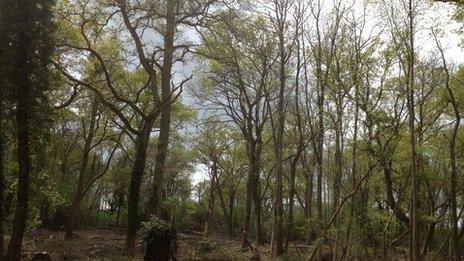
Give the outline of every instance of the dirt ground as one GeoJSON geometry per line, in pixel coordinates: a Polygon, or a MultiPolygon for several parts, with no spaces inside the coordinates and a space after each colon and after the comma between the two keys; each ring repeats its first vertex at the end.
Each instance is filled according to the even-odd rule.
{"type": "MultiPolygon", "coordinates": [[[[144,244],[141,236],[138,236],[136,241],[137,251],[135,256],[129,257],[123,255],[125,236],[125,231],[111,228],[81,228],[75,232],[76,238],[70,241],[64,239],[64,232],[45,229],[27,232],[25,237],[23,249],[23,256],[22,260],[31,260],[34,252],[49,252],[52,261],[71,260],[143,260],[144,244]]],[[[256,252],[250,251],[246,252],[241,251],[239,239],[233,240],[225,238],[220,235],[212,235],[209,239],[205,239],[198,233],[191,234],[179,234],[178,239],[177,254],[178,260],[261,260],[265,261],[288,260],[307,260],[307,254],[310,252],[308,246],[295,244],[289,248],[289,253],[285,256],[279,259],[271,258],[269,246],[265,246],[258,249],[254,246],[256,252]],[[260,253],[257,259],[256,251],[260,253]]],[[[398,256],[390,260],[405,260],[403,256],[398,256]]]]}
{"type": "Polygon", "coordinates": [[[133,258],[124,257],[123,250],[125,235],[124,231],[120,230],[97,228],[88,228],[75,231],[76,237],[72,240],[64,240],[64,232],[45,229],[28,232],[25,238],[23,248],[23,256],[25,260],[30,260],[33,253],[38,252],[48,252],[53,260],[140,260],[142,256],[143,250],[142,240],[139,236],[136,243],[137,247],[137,255],[133,258]]]}
{"type": "MultiPolygon", "coordinates": [[[[25,237],[23,249],[23,256],[22,260],[31,260],[34,252],[49,252],[52,261],[71,260],[143,260],[144,244],[141,236],[138,236],[136,242],[137,250],[136,255],[132,257],[128,257],[123,254],[125,238],[125,231],[111,228],[81,228],[75,232],[76,238],[70,241],[64,239],[64,232],[45,229],[27,232],[25,237]]],[[[289,248],[289,253],[279,259],[270,258],[270,246],[264,246],[257,249],[254,245],[255,251],[242,252],[240,246],[240,241],[228,239],[220,235],[213,235],[206,239],[203,238],[200,233],[192,233],[190,234],[179,234],[178,239],[177,254],[178,260],[260,260],[264,261],[301,260],[307,260],[307,255],[311,250],[309,246],[293,244],[289,248]],[[256,252],[260,253],[258,258],[256,252]]],[[[392,260],[405,260],[405,256],[398,253],[392,260]]],[[[438,260],[435,258],[423,259],[426,260],[438,260]]]]}
{"type": "MultiPolygon", "coordinates": [[[[101,228],[85,228],[76,231],[76,238],[70,241],[64,240],[64,231],[54,231],[45,229],[28,232],[25,238],[23,250],[23,260],[30,260],[34,252],[48,252],[53,261],[70,260],[143,260],[144,245],[140,236],[138,237],[136,242],[137,252],[135,256],[129,257],[123,255],[123,249],[125,238],[125,232],[121,230],[101,228]]],[[[240,245],[238,241],[212,237],[211,239],[203,240],[201,236],[180,234],[178,237],[178,260],[249,260],[253,257],[253,253],[249,252],[244,253],[240,251],[240,245]]]]}

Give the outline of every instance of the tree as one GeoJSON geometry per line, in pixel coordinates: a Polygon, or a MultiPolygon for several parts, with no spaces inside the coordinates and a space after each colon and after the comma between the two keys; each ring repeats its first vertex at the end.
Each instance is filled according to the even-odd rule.
{"type": "MultiPolygon", "coordinates": [[[[89,114],[85,113],[85,108],[81,109],[83,115],[81,120],[82,124],[82,134],[84,143],[82,149],[82,158],[80,164],[77,185],[72,203],[68,212],[68,216],[65,233],[65,239],[72,239],[74,235],[74,229],[77,222],[78,215],[83,198],[91,186],[108,171],[110,164],[115,153],[119,146],[123,131],[118,135],[113,133],[112,127],[109,123],[111,119],[105,117],[103,110],[97,98],[91,95],[90,100],[91,105],[89,114]],[[114,148],[112,148],[107,152],[105,166],[100,173],[96,173],[93,177],[88,174],[88,166],[92,150],[98,149],[101,151],[106,152],[100,145],[113,138],[115,142],[114,148]]],[[[94,162],[96,157],[94,152],[94,162]]]]}
{"type": "Polygon", "coordinates": [[[247,150],[249,169],[247,180],[245,215],[243,222],[242,245],[244,249],[249,248],[248,235],[250,226],[252,203],[255,203],[256,237],[258,244],[263,244],[263,236],[261,220],[261,205],[259,181],[262,161],[263,131],[264,126],[269,117],[271,95],[274,90],[270,79],[271,69],[274,64],[275,51],[273,47],[273,42],[266,31],[264,21],[260,18],[246,17],[242,19],[233,12],[224,12],[220,20],[205,33],[203,47],[197,52],[210,63],[209,70],[205,75],[206,88],[195,94],[203,100],[205,106],[210,106],[214,110],[223,112],[227,117],[227,121],[233,122],[241,131],[247,150]],[[255,30],[253,35],[244,27],[243,22],[255,30]],[[228,34],[229,30],[235,34],[228,34]]]}
{"type": "Polygon", "coordinates": [[[209,194],[207,212],[204,228],[204,237],[208,237],[210,230],[210,226],[213,221],[213,215],[215,203],[215,196],[219,186],[219,182],[220,176],[219,172],[221,168],[220,161],[222,155],[220,154],[224,149],[220,136],[225,136],[226,133],[221,131],[221,125],[214,121],[211,123],[205,123],[208,124],[204,129],[205,130],[200,130],[202,136],[201,136],[197,146],[200,153],[200,157],[201,163],[209,168],[209,179],[210,177],[209,194]]]}
{"type": "MultiPolygon", "coordinates": [[[[447,102],[451,105],[454,122],[451,135],[448,139],[449,141],[450,180],[449,197],[451,212],[450,210],[451,236],[451,247],[453,259],[456,261],[461,259],[461,253],[459,244],[458,229],[458,221],[459,217],[457,213],[458,206],[457,205],[457,180],[458,172],[456,164],[457,159],[456,152],[456,144],[462,116],[460,110],[460,104],[456,97],[456,93],[453,89],[453,86],[451,82],[451,74],[443,48],[437,37],[436,32],[432,31],[438,49],[440,53],[443,68],[445,75],[445,86],[447,93],[447,102]]],[[[458,79],[460,71],[458,71],[456,77],[458,79]]],[[[452,83],[455,83],[459,80],[456,80],[452,83]]]]}
{"type": "Polygon", "coordinates": [[[139,215],[138,211],[140,198],[140,189],[145,168],[149,138],[154,124],[159,115],[162,104],[169,101],[162,101],[159,95],[159,81],[157,77],[157,69],[154,58],[150,60],[146,57],[150,57],[143,48],[141,38],[129,18],[130,7],[124,2],[118,2],[114,5],[122,14],[125,26],[136,49],[136,55],[143,70],[134,72],[124,71],[123,64],[119,53],[111,53],[110,49],[104,46],[110,39],[93,38],[91,32],[92,28],[99,30],[112,30],[105,25],[107,24],[89,23],[94,17],[105,20],[113,17],[113,11],[100,6],[93,2],[78,2],[74,8],[62,6],[63,12],[60,17],[62,18],[62,34],[72,34],[73,38],[60,38],[59,46],[62,55],[72,52],[82,55],[88,54],[92,56],[91,63],[94,76],[88,79],[80,79],[74,76],[58,62],[54,65],[71,81],[87,88],[94,93],[101,103],[119,118],[118,124],[129,132],[135,144],[135,153],[129,189],[128,208],[128,221],[126,245],[128,255],[134,252],[136,231],[139,225],[139,215]],[[121,84],[130,86],[129,82],[113,80],[124,76],[136,79],[135,84],[131,86],[132,93],[128,93],[121,88],[121,84]],[[116,59],[119,63],[110,63],[111,59],[116,59]],[[90,5],[95,9],[89,10],[90,5]],[[99,88],[102,84],[106,88],[99,88]],[[148,104],[151,99],[152,105],[148,104]]]}
{"type": "MultiPolygon", "coordinates": [[[[6,136],[5,138],[6,132],[5,110],[6,98],[6,93],[5,89],[6,83],[2,81],[0,83],[0,147],[0,258],[4,258],[4,240],[5,226],[4,228],[5,220],[5,193],[6,189],[5,166],[6,136]]],[[[0,20],[2,24],[4,20],[2,16],[3,12],[0,11],[0,20]]],[[[4,59],[1,59],[0,67],[5,65],[4,59]]],[[[4,49],[5,44],[2,42],[0,42],[0,48],[4,49]]],[[[0,28],[4,30],[4,25],[0,24],[0,28]]],[[[0,4],[1,9],[2,11],[4,6],[0,4]]],[[[0,78],[4,78],[2,73],[0,78]]]]}
{"type": "Polygon", "coordinates": [[[18,175],[17,195],[16,200],[12,234],[8,248],[7,260],[19,260],[21,255],[21,246],[27,221],[30,181],[30,177],[35,171],[32,153],[37,152],[37,143],[33,140],[40,137],[41,130],[44,126],[50,105],[45,95],[46,90],[50,82],[48,67],[53,48],[51,38],[53,27],[51,8],[53,1],[46,0],[40,1],[9,1],[5,0],[0,3],[2,7],[1,24],[6,39],[2,42],[8,46],[2,46],[3,52],[8,58],[10,65],[2,68],[6,70],[4,84],[12,90],[15,105],[18,175]]]}
{"type": "MultiPolygon", "coordinates": [[[[2,56],[0,59],[0,65],[2,68],[0,71],[0,141],[0,258],[4,259],[4,239],[5,231],[6,207],[5,203],[6,183],[5,171],[6,165],[6,134],[7,130],[6,126],[6,118],[7,90],[7,82],[5,81],[7,64],[6,57],[2,56]]],[[[6,28],[7,16],[4,10],[6,10],[6,5],[5,1],[0,1],[0,33],[5,36],[6,28]]],[[[0,50],[5,52],[8,45],[8,41],[6,41],[7,37],[2,37],[0,40],[0,50]]]]}
{"type": "MultiPolygon", "coordinates": [[[[167,102],[173,90],[171,81],[172,73],[172,66],[177,62],[181,62],[188,53],[194,44],[188,42],[180,44],[175,44],[176,36],[180,26],[185,26],[192,28],[207,26],[208,22],[208,18],[212,15],[209,10],[218,2],[218,0],[206,0],[191,2],[185,4],[177,0],[175,1],[160,1],[159,4],[165,5],[166,11],[166,27],[163,36],[164,48],[163,69],[161,73],[162,83],[162,99],[167,102]],[[180,52],[180,59],[174,56],[176,52],[180,52]]],[[[162,198],[161,194],[165,177],[166,160],[168,151],[170,132],[171,116],[172,112],[171,103],[166,103],[161,110],[160,129],[156,154],[153,188],[149,203],[152,214],[159,215],[162,198]]]]}
{"type": "MultiPolygon", "coordinates": [[[[153,189],[149,207],[153,209],[152,214],[159,216],[160,212],[161,196],[161,191],[163,184],[166,160],[170,134],[171,112],[171,103],[169,102],[161,108],[160,130],[157,149],[155,159],[156,157],[154,175],[153,189]]],[[[162,80],[162,98],[164,101],[168,101],[172,92],[171,87],[171,74],[172,66],[174,62],[173,58],[174,50],[174,38],[176,31],[177,24],[176,21],[176,11],[179,5],[179,1],[167,1],[166,6],[166,30],[164,36],[164,51],[165,53],[163,61],[162,80]]]]}
{"type": "MultiPolygon", "coordinates": [[[[6,145],[5,132],[5,128],[6,124],[4,118],[4,102],[3,98],[0,102],[0,258],[4,258],[4,235],[5,227],[4,229],[5,215],[5,194],[6,186],[5,171],[4,173],[5,167],[5,153],[6,145]]],[[[4,97],[3,87],[3,83],[0,90],[0,97],[4,97]]]]}
{"type": "Polygon", "coordinates": [[[271,18],[271,20],[274,24],[276,34],[278,38],[278,46],[279,72],[278,76],[279,80],[279,84],[276,113],[277,113],[276,125],[274,129],[275,141],[276,174],[275,185],[275,193],[274,214],[272,248],[273,253],[278,256],[283,254],[283,208],[283,144],[285,120],[285,95],[288,75],[286,71],[288,62],[291,57],[291,50],[294,42],[290,41],[290,48],[286,47],[287,36],[289,29],[288,19],[289,11],[292,6],[293,1],[285,0],[283,1],[277,0],[272,1],[273,7],[273,12],[276,18],[271,18]]]}

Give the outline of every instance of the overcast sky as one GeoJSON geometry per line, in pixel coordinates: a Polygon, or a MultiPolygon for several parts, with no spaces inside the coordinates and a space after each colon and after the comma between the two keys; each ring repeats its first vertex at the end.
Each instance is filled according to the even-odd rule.
{"type": "MultiPolygon", "coordinates": [[[[428,4],[425,7],[423,13],[420,18],[419,25],[422,29],[416,34],[416,46],[417,52],[421,55],[426,55],[427,53],[436,51],[436,46],[435,41],[430,34],[430,30],[431,26],[443,29],[443,36],[439,39],[445,49],[445,53],[448,61],[457,64],[464,64],[464,52],[460,45],[461,42],[464,37],[458,34],[457,30],[463,25],[452,20],[453,6],[446,3],[437,3],[432,5],[428,4]]],[[[193,185],[208,178],[208,169],[203,165],[198,165],[196,171],[191,178],[193,185]]],[[[187,104],[192,104],[192,99],[186,91],[183,99],[187,104]]],[[[195,64],[191,63],[188,69],[188,73],[182,73],[185,75],[190,73],[195,64]]],[[[191,38],[198,42],[198,37],[189,33],[188,37],[193,37],[191,38]]]]}

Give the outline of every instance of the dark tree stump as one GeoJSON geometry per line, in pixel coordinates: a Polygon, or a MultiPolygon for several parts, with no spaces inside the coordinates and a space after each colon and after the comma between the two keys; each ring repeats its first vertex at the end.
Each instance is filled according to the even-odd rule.
{"type": "Polygon", "coordinates": [[[158,219],[152,219],[152,221],[145,224],[145,234],[144,238],[146,243],[146,249],[144,257],[144,261],[172,261],[177,260],[176,256],[177,248],[177,233],[174,227],[170,224],[166,222],[162,221],[158,219]]]}
{"type": "Polygon", "coordinates": [[[161,237],[146,245],[146,250],[144,258],[145,261],[166,261],[177,260],[175,256],[176,254],[176,237],[167,236],[165,237],[161,237]]]}

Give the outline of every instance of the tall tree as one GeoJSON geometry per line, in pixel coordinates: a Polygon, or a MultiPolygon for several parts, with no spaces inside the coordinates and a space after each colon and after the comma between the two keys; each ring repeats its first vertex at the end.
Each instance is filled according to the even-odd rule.
{"type": "Polygon", "coordinates": [[[408,14],[407,31],[408,40],[407,45],[407,70],[406,74],[407,96],[407,104],[409,115],[409,125],[411,153],[411,165],[410,169],[411,183],[411,200],[410,239],[411,237],[410,246],[410,260],[414,261],[419,260],[419,253],[420,249],[419,242],[419,216],[418,212],[419,180],[417,168],[417,163],[418,161],[416,147],[415,110],[414,91],[415,83],[415,49],[414,45],[415,31],[415,20],[416,12],[413,0],[408,0],[407,10],[408,14]]]}
{"type": "Polygon", "coordinates": [[[261,208],[260,173],[262,168],[263,140],[264,126],[268,119],[271,108],[268,103],[274,95],[270,81],[271,69],[274,64],[276,55],[272,40],[266,31],[264,22],[261,18],[239,17],[235,12],[226,12],[217,23],[206,32],[203,46],[199,53],[210,62],[209,71],[205,73],[205,88],[198,93],[205,103],[222,112],[240,129],[246,148],[249,167],[246,188],[246,198],[242,234],[242,245],[244,249],[249,247],[248,236],[251,219],[252,204],[254,203],[254,212],[256,223],[256,237],[258,244],[263,244],[263,234],[261,220],[261,208]],[[243,26],[244,22],[251,28],[256,28],[253,35],[243,26]],[[229,30],[236,33],[229,35],[229,30]]]}
{"type": "Polygon", "coordinates": [[[166,169],[166,159],[168,155],[168,149],[170,136],[172,107],[169,100],[172,99],[171,94],[173,91],[172,76],[173,66],[178,62],[184,61],[184,56],[191,52],[191,48],[195,45],[190,41],[176,42],[177,36],[182,32],[181,28],[197,29],[208,25],[211,17],[215,17],[213,9],[217,9],[216,4],[221,1],[215,0],[205,0],[185,2],[174,0],[170,1],[162,0],[157,3],[164,7],[165,13],[161,16],[165,18],[165,28],[162,34],[164,47],[163,54],[164,54],[161,73],[161,97],[163,102],[163,106],[161,110],[159,134],[157,149],[155,157],[155,164],[153,188],[149,202],[149,207],[151,214],[160,215],[160,206],[162,199],[162,192],[166,169]]]}
{"type": "MultiPolygon", "coordinates": [[[[0,69],[0,259],[4,259],[4,240],[6,211],[5,207],[5,199],[6,185],[5,170],[6,164],[5,160],[6,144],[6,131],[5,110],[7,94],[7,84],[5,80],[6,72],[7,60],[5,56],[0,56],[0,67],[3,69],[0,69]]],[[[5,12],[6,8],[6,1],[0,1],[0,34],[5,35],[6,25],[7,20],[5,18],[7,17],[5,12]]],[[[8,45],[8,41],[6,41],[7,37],[2,37],[0,40],[0,51],[3,53],[6,49],[8,45]]]]}
{"type": "MultiPolygon", "coordinates": [[[[71,68],[65,68],[64,64],[60,61],[55,64],[69,80],[87,88],[95,94],[99,101],[118,117],[118,124],[129,134],[135,145],[135,153],[128,196],[128,210],[126,248],[128,254],[134,254],[136,232],[140,223],[139,214],[140,190],[145,169],[149,139],[153,128],[164,104],[175,99],[175,95],[171,92],[168,101],[162,100],[159,93],[159,85],[158,72],[162,71],[162,67],[158,62],[159,57],[155,55],[160,49],[152,50],[144,47],[143,37],[140,33],[141,28],[150,29],[156,34],[158,28],[151,28],[147,23],[152,18],[156,20],[164,20],[163,16],[152,17],[133,11],[139,7],[125,1],[112,1],[113,6],[103,6],[93,1],[78,1],[73,9],[63,4],[61,14],[63,33],[69,33],[64,30],[71,30],[75,38],[60,38],[59,48],[62,53],[61,59],[68,53],[77,53],[81,55],[90,55],[94,76],[87,79],[78,78],[70,73],[71,68]],[[133,44],[135,56],[142,68],[138,71],[131,71],[125,67],[124,61],[119,52],[112,53],[110,49],[102,47],[109,39],[104,37],[105,32],[113,37],[128,38],[133,44]],[[114,28],[105,23],[92,23],[93,19],[114,19],[114,7],[120,14],[128,35],[118,35],[112,34],[114,28]],[[95,38],[92,29],[102,33],[95,38]],[[121,85],[129,86],[129,92],[122,89],[121,85]],[[138,20],[139,16],[145,19],[138,20]],[[127,80],[132,77],[132,81],[127,80]]],[[[111,42],[122,49],[118,41],[111,42]]],[[[185,83],[182,82],[178,88],[185,83]]]]}
{"type": "Polygon", "coordinates": [[[174,62],[173,56],[175,51],[174,42],[177,24],[176,17],[180,2],[177,0],[173,0],[166,3],[166,28],[164,34],[164,50],[163,67],[161,73],[161,95],[164,102],[161,112],[160,123],[160,129],[157,148],[155,158],[154,178],[152,194],[149,203],[152,214],[159,216],[160,214],[161,196],[164,178],[165,168],[168,149],[171,124],[172,103],[168,102],[171,98],[172,89],[171,86],[172,67],[174,62]]]}
{"type": "MultiPolygon", "coordinates": [[[[113,157],[118,147],[123,131],[119,135],[115,135],[110,124],[110,120],[104,112],[99,100],[94,95],[90,95],[89,99],[85,99],[84,102],[90,102],[90,111],[88,111],[84,108],[80,110],[82,117],[81,121],[82,123],[81,129],[83,142],[82,152],[76,188],[74,192],[74,196],[69,210],[65,230],[65,239],[72,239],[74,235],[74,229],[76,225],[82,201],[90,186],[105,174],[108,170],[113,157]],[[95,175],[93,176],[89,175],[89,162],[92,156],[92,151],[98,150],[105,154],[105,164],[102,171],[98,173],[90,173],[95,175]],[[114,140],[116,139],[114,147],[107,151],[103,149],[100,145],[112,139],[114,136],[118,136],[114,140]]],[[[97,152],[93,152],[93,157],[95,161],[97,152]]]]}
{"type": "MultiPolygon", "coordinates": [[[[458,223],[459,217],[457,213],[458,206],[457,205],[457,182],[458,172],[456,150],[456,145],[458,137],[458,133],[461,123],[460,103],[456,97],[456,93],[453,89],[451,82],[451,72],[442,46],[435,32],[433,30],[432,32],[435,38],[435,41],[441,57],[443,69],[445,74],[445,86],[447,93],[447,102],[451,105],[454,122],[450,137],[448,138],[449,142],[449,158],[450,177],[449,200],[451,209],[450,213],[451,233],[450,233],[452,256],[454,261],[461,260],[461,254],[459,242],[458,227],[458,223]]],[[[455,77],[459,77],[459,73],[458,75],[455,77]]]]}
{"type": "Polygon", "coordinates": [[[30,177],[34,170],[34,163],[31,156],[34,151],[34,142],[45,121],[44,116],[48,114],[49,105],[45,93],[50,84],[48,68],[53,48],[51,37],[53,30],[52,14],[51,9],[53,1],[48,0],[12,1],[4,0],[0,3],[2,8],[1,24],[7,46],[2,48],[10,64],[5,75],[7,84],[14,96],[16,125],[18,176],[17,193],[13,223],[13,229],[7,253],[7,260],[21,260],[21,246],[27,221],[30,181],[30,177]]]}
{"type": "MultiPolygon", "coordinates": [[[[5,151],[6,147],[5,130],[6,123],[4,119],[4,98],[0,99],[0,258],[4,258],[4,233],[5,229],[4,225],[6,213],[5,215],[5,193],[6,189],[5,168],[5,151]]],[[[4,97],[6,95],[3,90],[4,86],[1,82],[0,91],[0,97],[4,97]]]]}
{"type": "Polygon", "coordinates": [[[314,70],[316,101],[316,119],[312,130],[314,137],[313,147],[316,164],[317,190],[317,199],[316,206],[318,222],[318,228],[321,229],[323,220],[323,200],[322,196],[323,184],[323,168],[325,123],[324,114],[325,116],[326,91],[329,79],[329,75],[336,50],[336,42],[339,34],[340,26],[345,10],[341,1],[334,1],[335,8],[328,26],[324,27],[323,7],[321,1],[314,2],[309,6],[311,16],[315,23],[315,29],[312,34],[308,34],[311,53],[314,70]]]}
{"type": "MultiPolygon", "coordinates": [[[[276,111],[277,115],[275,130],[275,149],[276,166],[275,193],[274,212],[272,248],[273,253],[279,256],[283,254],[283,231],[282,233],[283,224],[283,145],[285,118],[285,97],[287,81],[287,65],[291,56],[291,52],[286,45],[288,40],[287,38],[289,29],[288,18],[289,13],[292,6],[292,0],[275,0],[272,2],[273,6],[273,13],[275,17],[270,18],[274,25],[276,34],[278,39],[279,65],[279,72],[278,76],[279,80],[279,86],[277,100],[277,107],[276,111]]],[[[290,40],[290,45],[293,45],[290,40]]]]}

